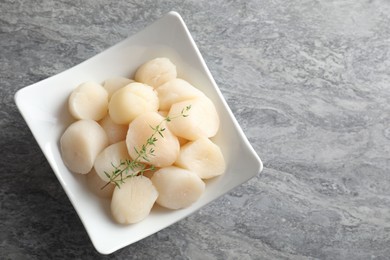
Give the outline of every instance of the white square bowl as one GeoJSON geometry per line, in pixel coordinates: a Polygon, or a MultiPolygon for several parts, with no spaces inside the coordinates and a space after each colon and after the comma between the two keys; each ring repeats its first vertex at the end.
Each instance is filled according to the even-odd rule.
{"type": "Polygon", "coordinates": [[[109,254],[121,248],[144,238],[184,218],[235,187],[245,182],[262,171],[262,162],[248,141],[233,115],[216,84],[179,13],[170,12],[140,32],[76,66],[56,75],[26,87],[18,91],[15,96],[16,104],[79,216],[91,240],[97,251],[103,254],[109,254]],[[221,148],[226,160],[227,165],[226,172],[222,175],[207,182],[206,191],[199,200],[188,208],[173,211],[154,208],[149,216],[142,222],[128,226],[118,225],[112,219],[109,212],[109,201],[100,199],[90,192],[86,186],[84,177],[70,172],[64,164],[60,155],[59,140],[61,135],[72,120],[67,110],[67,99],[72,90],[82,82],[91,81],[102,82],[106,79],[115,76],[123,76],[132,77],[137,67],[146,61],[156,57],[168,57],[176,64],[178,71],[178,76],[190,82],[206,94],[214,103],[220,116],[221,124],[219,132],[213,139],[221,148]]]}

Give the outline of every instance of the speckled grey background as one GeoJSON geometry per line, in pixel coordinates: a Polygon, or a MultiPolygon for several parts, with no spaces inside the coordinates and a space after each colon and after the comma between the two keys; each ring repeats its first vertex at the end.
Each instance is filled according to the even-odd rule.
{"type": "Polygon", "coordinates": [[[122,259],[390,259],[390,1],[369,0],[312,1],[308,0],[230,1],[78,1],[19,1],[1,0],[0,5],[0,177],[0,259],[112,258],[122,259]],[[94,249],[78,217],[15,106],[13,97],[16,90],[69,68],[133,34],[171,10],[179,11],[185,21],[229,105],[265,166],[263,173],[189,217],[147,238],[108,256],[100,256],[94,249]]]}

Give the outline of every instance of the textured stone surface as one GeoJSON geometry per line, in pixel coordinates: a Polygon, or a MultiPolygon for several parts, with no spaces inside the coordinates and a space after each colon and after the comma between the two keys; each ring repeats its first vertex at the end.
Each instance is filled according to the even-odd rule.
{"type": "Polygon", "coordinates": [[[199,1],[38,1],[4,1],[0,1],[0,127],[0,259],[106,258],[95,251],[77,215],[15,106],[13,96],[18,89],[67,69],[133,34],[171,10],[179,11],[187,24],[225,98],[254,148],[263,160],[265,167],[263,173],[189,217],[145,239],[114,253],[111,258],[164,259],[390,259],[390,2],[383,0],[303,1],[299,0],[199,1]]]}

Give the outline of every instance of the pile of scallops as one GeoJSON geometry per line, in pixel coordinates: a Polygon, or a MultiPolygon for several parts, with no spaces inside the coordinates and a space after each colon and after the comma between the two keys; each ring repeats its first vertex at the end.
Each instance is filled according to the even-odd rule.
{"type": "MultiPolygon", "coordinates": [[[[225,160],[219,147],[209,139],[219,131],[220,120],[215,106],[205,94],[185,80],[178,78],[176,67],[168,58],[156,58],[141,65],[136,71],[134,80],[122,77],[115,77],[105,80],[103,84],[92,82],[85,82],[75,88],[68,98],[68,108],[75,121],[67,127],[60,139],[60,145],[63,161],[70,171],[77,174],[85,174],[89,188],[100,196],[111,200],[111,211],[113,219],[120,224],[130,224],[140,222],[149,215],[155,203],[169,209],[179,209],[188,207],[200,198],[205,189],[205,180],[221,175],[225,170],[225,160]],[[128,178],[120,185],[111,184],[109,176],[116,168],[125,167],[121,162],[134,160],[141,148],[154,133],[153,128],[159,125],[165,129],[162,136],[157,134],[153,154],[139,160],[147,166],[152,166],[155,170],[140,173],[128,178]],[[180,116],[184,110],[187,116],[180,116]],[[165,120],[168,116],[173,120],[165,120]]],[[[132,169],[136,173],[138,169],[132,169]]]]}

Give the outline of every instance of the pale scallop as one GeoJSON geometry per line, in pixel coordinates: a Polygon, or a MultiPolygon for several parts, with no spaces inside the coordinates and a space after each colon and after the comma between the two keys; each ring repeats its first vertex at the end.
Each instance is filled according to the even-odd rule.
{"type": "Polygon", "coordinates": [[[160,102],[159,107],[160,110],[169,110],[172,104],[191,99],[204,96],[203,92],[202,92],[183,79],[175,78],[156,88],[160,102]]]}
{"type": "Polygon", "coordinates": [[[90,191],[91,191],[99,197],[102,198],[110,199],[112,196],[115,186],[115,185],[111,183],[107,185],[106,186],[107,182],[104,181],[99,177],[94,169],[92,169],[86,176],[87,185],[90,191]]]}
{"type": "Polygon", "coordinates": [[[199,199],[205,189],[205,183],[200,179],[198,175],[188,170],[187,170],[172,166],[168,167],[162,168],[155,172],[151,179],[159,194],[156,203],[164,207],[171,209],[176,209],[185,208],[189,206],[199,199]]]}
{"type": "Polygon", "coordinates": [[[124,124],[117,124],[113,121],[109,115],[106,115],[103,119],[98,122],[102,126],[106,133],[108,138],[109,144],[117,143],[117,142],[125,140],[128,128],[128,124],[122,125],[124,124]]]}
{"type": "Polygon", "coordinates": [[[107,114],[108,104],[108,94],[106,90],[99,84],[94,82],[85,82],[80,85],[75,89],[74,89],[69,98],[68,103],[69,110],[72,116],[77,119],[91,119],[96,121],[101,119],[107,114]]]}
{"type": "Polygon", "coordinates": [[[176,117],[182,113],[182,111],[186,109],[187,106],[191,108],[186,112],[187,116],[185,117],[179,117],[172,120],[168,123],[168,126],[174,134],[180,137],[190,140],[195,140],[201,137],[211,137],[215,135],[218,131],[220,122],[218,114],[214,105],[210,99],[204,96],[204,97],[188,100],[176,103],[172,105],[170,110],[168,116],[172,118],[176,117]]]}
{"type": "Polygon", "coordinates": [[[121,88],[129,84],[134,82],[134,80],[128,78],[122,77],[111,77],[113,78],[106,79],[103,84],[103,86],[106,90],[108,94],[108,98],[110,99],[113,93],[120,89],[121,88]]]}
{"type": "Polygon", "coordinates": [[[94,168],[99,177],[104,181],[107,182],[110,180],[106,175],[106,173],[112,176],[112,172],[115,171],[115,166],[119,169],[124,169],[126,165],[119,165],[123,162],[124,164],[127,160],[131,160],[131,158],[127,151],[127,149],[125,141],[122,141],[111,145],[107,147],[101,152],[98,154],[94,163],[94,168]]]}
{"type": "Polygon", "coordinates": [[[126,182],[119,187],[115,187],[111,203],[111,212],[113,217],[118,223],[123,224],[131,224],[139,222],[145,219],[149,214],[159,194],[149,178],[142,176],[138,176],[127,179],[126,182]]]}
{"type": "Polygon", "coordinates": [[[108,138],[103,128],[94,120],[79,120],[70,125],[65,131],[61,137],[60,142],[61,152],[64,163],[71,171],[76,173],[87,174],[92,168],[97,155],[108,145],[108,138]]]}
{"type": "Polygon", "coordinates": [[[115,123],[120,124],[127,124],[131,122],[134,118],[143,113],[153,111],[157,111],[159,106],[159,102],[157,94],[153,88],[147,85],[138,82],[134,82],[120,89],[113,94],[110,100],[109,105],[109,114],[111,118],[115,123]]]}
{"type": "Polygon", "coordinates": [[[177,160],[174,164],[178,166],[189,170],[197,174],[200,178],[204,179],[208,179],[220,175],[224,173],[226,168],[226,164],[221,150],[218,145],[217,145],[207,138],[201,138],[195,141],[190,142],[182,146],[177,160]]]}
{"type": "Polygon", "coordinates": [[[156,112],[148,112],[139,116],[130,123],[126,139],[127,148],[129,153],[132,158],[136,158],[137,154],[135,148],[140,152],[142,145],[146,144],[147,140],[153,135],[154,131],[151,127],[155,127],[161,123],[160,128],[166,129],[162,132],[163,138],[157,132],[154,136],[157,140],[154,146],[150,145],[146,149],[148,153],[152,147],[154,151],[152,155],[147,156],[147,160],[140,158],[141,161],[159,167],[164,167],[172,164],[176,160],[179,153],[180,146],[177,138],[167,127],[163,117],[156,112]]]}
{"type": "Polygon", "coordinates": [[[176,66],[167,58],[156,58],[149,61],[140,66],[137,70],[135,74],[135,80],[139,82],[145,83],[153,87],[157,87],[167,82],[172,79],[176,78],[177,76],[176,66]]]}

